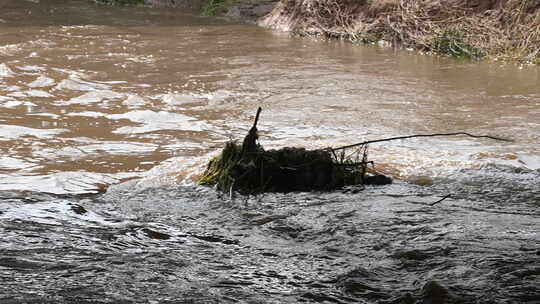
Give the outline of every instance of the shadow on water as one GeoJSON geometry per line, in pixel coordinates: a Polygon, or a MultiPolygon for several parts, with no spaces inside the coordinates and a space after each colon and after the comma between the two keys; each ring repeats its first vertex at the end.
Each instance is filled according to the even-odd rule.
{"type": "Polygon", "coordinates": [[[435,206],[428,205],[436,198],[431,188],[415,187],[402,183],[356,192],[272,194],[229,201],[218,198],[213,190],[199,187],[144,188],[132,182],[114,187],[102,196],[79,199],[69,199],[39,194],[4,193],[0,209],[1,228],[3,237],[0,257],[3,303],[29,303],[43,301],[66,303],[85,301],[96,303],[137,303],[149,301],[160,303],[491,303],[536,303],[539,295],[538,285],[540,254],[538,231],[539,211],[518,212],[526,206],[468,200],[464,198],[451,198],[435,206]]]}

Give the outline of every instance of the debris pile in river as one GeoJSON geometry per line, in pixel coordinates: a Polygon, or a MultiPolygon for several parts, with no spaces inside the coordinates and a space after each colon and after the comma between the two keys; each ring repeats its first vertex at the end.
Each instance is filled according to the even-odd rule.
{"type": "Polygon", "coordinates": [[[199,181],[200,185],[216,185],[218,190],[229,193],[238,192],[242,194],[252,194],[264,192],[279,192],[310,191],[314,190],[325,191],[337,189],[345,186],[369,184],[383,185],[392,183],[392,178],[376,173],[374,169],[368,170],[368,165],[374,163],[367,160],[367,144],[421,137],[431,137],[464,135],[475,138],[486,138],[495,140],[511,142],[512,140],[486,135],[475,135],[464,132],[443,133],[402,136],[366,141],[336,148],[330,148],[314,150],[307,150],[303,148],[288,147],[277,150],[265,150],[257,142],[258,138],[257,125],[261,109],[259,108],[253,125],[244,139],[243,144],[239,145],[233,141],[227,143],[221,154],[210,161],[206,170],[199,181]]]}
{"type": "Polygon", "coordinates": [[[367,167],[370,162],[367,161],[367,145],[361,146],[354,154],[356,158],[350,156],[346,157],[344,153],[337,154],[335,150],[331,149],[307,150],[303,148],[287,147],[277,150],[265,150],[257,142],[258,136],[256,127],[261,109],[259,108],[253,125],[241,146],[233,141],[227,143],[221,154],[210,161],[206,170],[198,183],[204,185],[217,185],[218,190],[231,193],[236,191],[242,194],[251,194],[265,192],[285,192],[318,190],[325,191],[336,189],[345,186],[372,183],[387,184],[392,182],[390,178],[381,175],[369,176],[367,167]]]}

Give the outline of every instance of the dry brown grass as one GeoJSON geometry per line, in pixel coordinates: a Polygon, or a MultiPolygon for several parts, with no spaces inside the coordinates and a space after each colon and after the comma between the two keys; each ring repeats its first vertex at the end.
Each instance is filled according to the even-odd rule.
{"type": "Polygon", "coordinates": [[[372,42],[383,40],[389,42],[398,47],[414,48],[422,51],[446,54],[452,56],[478,58],[484,57],[501,58],[540,63],[540,0],[282,0],[279,13],[289,17],[292,25],[291,30],[299,34],[319,35],[349,39],[353,41],[372,42]]]}

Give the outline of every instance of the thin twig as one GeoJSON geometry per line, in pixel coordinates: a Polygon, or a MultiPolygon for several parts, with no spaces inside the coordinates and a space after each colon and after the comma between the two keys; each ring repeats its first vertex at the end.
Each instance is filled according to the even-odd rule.
{"type": "Polygon", "coordinates": [[[512,140],[492,136],[484,135],[474,135],[469,133],[461,132],[456,132],[454,133],[447,133],[425,134],[402,136],[389,138],[374,140],[367,141],[359,143],[349,145],[336,148],[329,148],[333,151],[346,149],[364,145],[373,143],[389,141],[395,140],[422,137],[450,136],[463,135],[471,137],[478,138],[487,138],[501,141],[512,142],[512,140]]]}
{"type": "Polygon", "coordinates": [[[443,201],[452,195],[449,194],[445,196],[441,199],[437,201],[430,204],[428,205],[433,206],[443,201]]]}

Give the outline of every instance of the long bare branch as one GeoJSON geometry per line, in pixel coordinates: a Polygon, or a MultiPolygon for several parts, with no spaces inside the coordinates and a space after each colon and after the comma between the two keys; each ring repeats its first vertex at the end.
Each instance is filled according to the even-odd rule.
{"type": "Polygon", "coordinates": [[[474,135],[469,133],[463,132],[456,132],[452,133],[446,133],[426,134],[422,134],[403,136],[387,138],[374,140],[366,141],[359,143],[344,146],[336,148],[329,148],[333,151],[342,150],[368,144],[382,142],[396,140],[413,138],[422,137],[428,137],[449,136],[453,136],[464,135],[475,138],[487,138],[495,140],[509,142],[513,142],[513,140],[497,137],[486,135],[474,135]]]}

